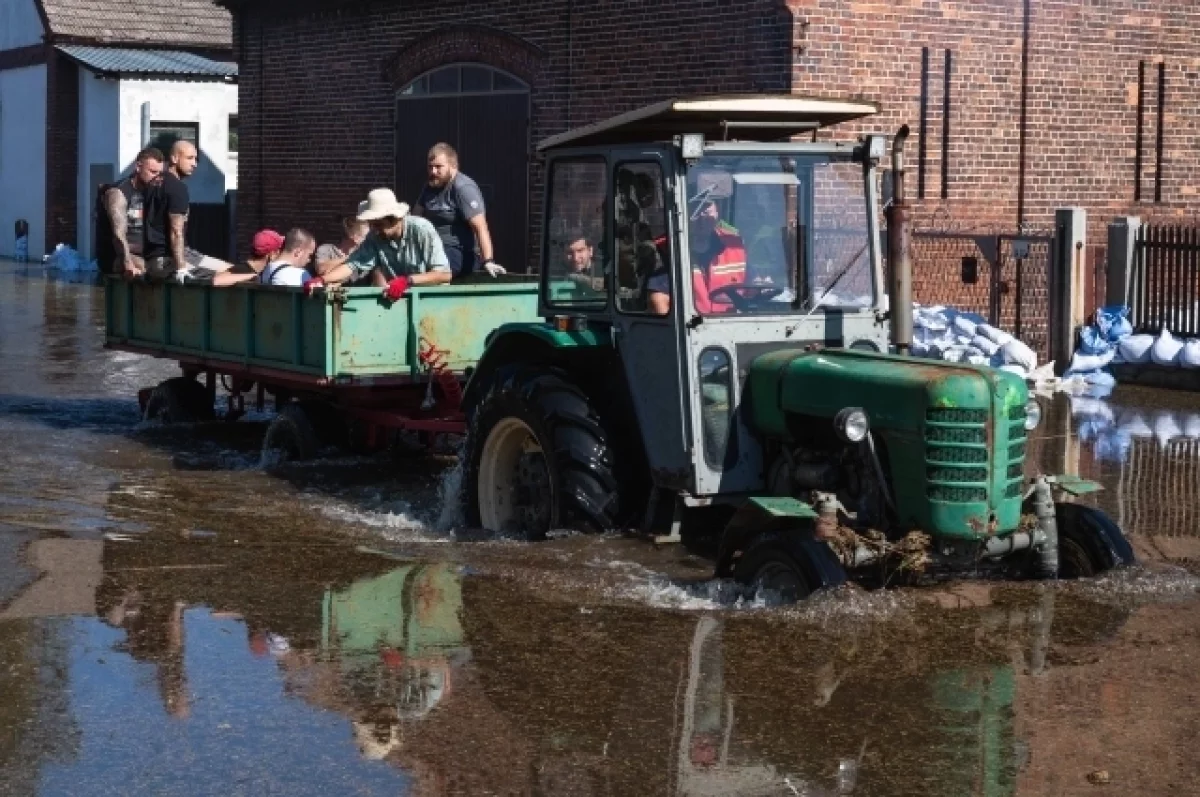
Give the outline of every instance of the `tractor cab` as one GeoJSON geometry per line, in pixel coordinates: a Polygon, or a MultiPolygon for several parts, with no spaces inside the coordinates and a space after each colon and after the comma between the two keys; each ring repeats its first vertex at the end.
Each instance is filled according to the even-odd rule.
{"type": "Polygon", "coordinates": [[[874,115],[875,105],[791,97],[747,97],[666,102],[549,139],[540,146],[547,169],[541,304],[545,317],[602,333],[617,350],[649,461],[656,485],[700,497],[762,488],[762,451],[737,412],[747,367],[757,357],[772,350],[851,346],[880,352],[887,349],[875,167],[885,150],[883,136],[847,142],[817,142],[820,128],[874,115]]]}

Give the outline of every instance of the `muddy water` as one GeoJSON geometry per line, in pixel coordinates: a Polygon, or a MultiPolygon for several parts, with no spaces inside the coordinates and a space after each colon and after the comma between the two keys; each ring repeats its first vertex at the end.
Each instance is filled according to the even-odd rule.
{"type": "Polygon", "coordinates": [[[1098,502],[1125,522],[1146,566],[1119,576],[1067,585],[957,584],[943,589],[833,594],[785,611],[747,605],[708,578],[709,564],[691,552],[619,538],[568,537],[533,547],[437,530],[439,481],[449,462],[337,457],[301,467],[262,468],[258,454],[264,419],[170,430],[139,425],[135,391],[175,374],[170,364],[104,351],[100,290],[9,264],[0,272],[0,794],[53,794],[1034,795],[1200,793],[1200,718],[1193,686],[1200,645],[1195,576],[1200,451],[1187,435],[1194,400],[1189,395],[1122,391],[1103,403],[1055,398],[1037,453],[1047,471],[1076,470],[1106,483],[1098,502]]]}

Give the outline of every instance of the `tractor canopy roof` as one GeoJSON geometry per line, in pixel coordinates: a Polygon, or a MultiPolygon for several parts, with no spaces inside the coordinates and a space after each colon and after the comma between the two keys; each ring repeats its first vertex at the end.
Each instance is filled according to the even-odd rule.
{"type": "Polygon", "coordinates": [[[878,105],[860,100],[836,100],[785,95],[737,95],[722,97],[698,97],[666,100],[545,139],[537,146],[540,152],[575,146],[607,146],[669,140],[678,135],[701,134],[710,140],[779,141],[800,134],[873,115],[878,112],[878,105]]]}

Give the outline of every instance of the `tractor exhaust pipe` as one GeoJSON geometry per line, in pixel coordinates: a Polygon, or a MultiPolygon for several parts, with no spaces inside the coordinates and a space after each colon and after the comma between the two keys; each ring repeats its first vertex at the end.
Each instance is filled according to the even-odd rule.
{"type": "Polygon", "coordinates": [[[909,126],[900,127],[893,140],[892,153],[892,174],[893,196],[892,202],[885,212],[888,231],[888,256],[889,312],[892,341],[898,354],[905,356],[910,355],[913,335],[911,240],[911,208],[908,203],[905,189],[904,146],[910,133],[909,126]]]}

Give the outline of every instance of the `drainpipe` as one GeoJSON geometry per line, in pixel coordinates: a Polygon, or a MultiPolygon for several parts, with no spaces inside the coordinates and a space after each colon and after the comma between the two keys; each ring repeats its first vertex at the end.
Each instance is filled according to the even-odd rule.
{"type": "Polygon", "coordinates": [[[151,110],[149,102],[143,102],[141,106],[141,115],[140,119],[141,129],[141,145],[139,149],[148,146],[150,142],[151,110]]]}
{"type": "Polygon", "coordinates": [[[888,226],[889,308],[892,341],[898,354],[905,356],[910,355],[913,333],[912,298],[912,268],[910,254],[911,222],[911,208],[906,198],[904,159],[903,149],[910,131],[906,124],[897,133],[893,139],[892,158],[893,201],[886,211],[888,226]]]}

